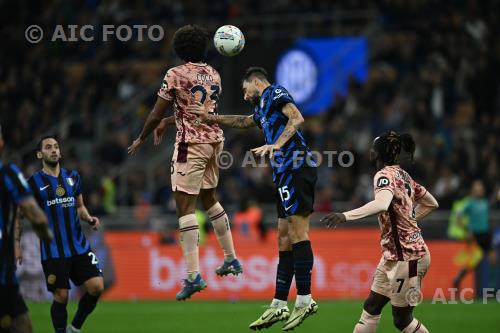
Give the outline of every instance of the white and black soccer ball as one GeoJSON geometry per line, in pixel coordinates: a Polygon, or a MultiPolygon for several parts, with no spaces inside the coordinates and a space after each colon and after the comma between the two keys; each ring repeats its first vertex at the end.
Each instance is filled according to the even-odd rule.
{"type": "Polygon", "coordinates": [[[243,34],[240,29],[234,26],[230,25],[226,25],[219,27],[214,36],[214,43],[215,47],[219,53],[225,56],[234,56],[240,53],[244,47],[245,43],[245,39],[243,34]]]}

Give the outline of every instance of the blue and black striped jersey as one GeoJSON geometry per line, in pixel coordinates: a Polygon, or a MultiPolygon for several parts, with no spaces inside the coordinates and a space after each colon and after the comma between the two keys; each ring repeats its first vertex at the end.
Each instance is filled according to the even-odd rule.
{"type": "Polygon", "coordinates": [[[90,249],[90,245],[82,231],[76,205],[77,201],[77,197],[81,194],[81,178],[77,171],[71,171],[61,168],[58,177],[51,176],[40,170],[35,173],[28,181],[37,201],[48,217],[49,226],[54,236],[53,241],[41,241],[40,244],[42,260],[61,258],[67,258],[86,253],[90,249]]]}
{"type": "MultiPolygon", "coordinates": [[[[254,120],[263,131],[266,144],[274,144],[282,133],[288,121],[288,117],[282,112],[282,107],[288,103],[295,103],[292,97],[285,88],[279,85],[272,84],[263,91],[260,100],[259,105],[255,107],[253,116],[254,120]]],[[[303,166],[316,167],[317,165],[309,147],[307,145],[302,130],[298,129],[292,138],[281,147],[280,151],[276,151],[271,159],[271,165],[273,169],[274,179],[279,174],[289,170],[297,169],[303,166]]]]}
{"type": "Polygon", "coordinates": [[[17,204],[24,199],[32,195],[32,193],[25,178],[19,168],[13,164],[4,164],[0,163],[0,247],[1,251],[0,262],[0,286],[17,285],[17,279],[15,274],[16,266],[14,254],[14,227],[17,210],[17,204]]]}

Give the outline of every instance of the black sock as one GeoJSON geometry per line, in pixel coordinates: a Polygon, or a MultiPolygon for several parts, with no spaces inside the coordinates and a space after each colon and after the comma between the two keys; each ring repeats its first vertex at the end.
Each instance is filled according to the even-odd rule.
{"type": "Polygon", "coordinates": [[[81,328],[84,322],[87,317],[95,308],[99,297],[97,296],[93,296],[86,292],[81,298],[79,302],[77,311],[72,322],[72,326],[77,329],[81,328]]]}
{"type": "Polygon", "coordinates": [[[51,307],[51,316],[53,325],[56,333],[65,333],[66,331],[67,319],[67,315],[66,304],[57,302],[54,300],[51,307]]]}
{"type": "Polygon", "coordinates": [[[274,298],[284,301],[287,301],[289,291],[294,274],[293,251],[279,251],[279,261],[278,263],[276,277],[275,294],[274,298]]]}
{"type": "Polygon", "coordinates": [[[310,241],[309,240],[303,241],[293,244],[293,255],[295,274],[296,286],[298,295],[307,295],[311,294],[311,273],[313,266],[314,258],[312,250],[310,241]]]}

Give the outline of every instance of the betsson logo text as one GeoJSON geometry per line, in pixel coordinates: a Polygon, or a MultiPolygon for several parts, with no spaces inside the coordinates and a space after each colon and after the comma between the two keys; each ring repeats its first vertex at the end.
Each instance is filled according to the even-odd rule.
{"type": "Polygon", "coordinates": [[[63,204],[65,208],[66,207],[74,205],[75,199],[74,197],[65,197],[61,198],[56,198],[52,200],[47,200],[46,203],[47,207],[49,207],[56,204],[63,204]]]}
{"type": "MultiPolygon", "coordinates": [[[[264,292],[275,287],[275,275],[278,257],[270,258],[259,255],[255,255],[238,258],[244,267],[244,274],[237,277],[231,276],[221,279],[213,273],[223,260],[216,248],[207,246],[203,254],[200,258],[200,269],[204,278],[212,291],[223,292],[249,290],[253,292],[264,292]]],[[[315,290],[330,291],[345,293],[355,296],[363,297],[370,286],[372,281],[371,277],[376,267],[372,262],[361,262],[354,264],[350,262],[337,262],[328,266],[322,257],[315,255],[312,282],[315,290]]],[[[175,258],[166,254],[162,254],[158,249],[152,248],[149,255],[150,265],[150,286],[153,290],[167,292],[178,289],[179,281],[185,277],[185,264],[183,258],[175,258]]]]}

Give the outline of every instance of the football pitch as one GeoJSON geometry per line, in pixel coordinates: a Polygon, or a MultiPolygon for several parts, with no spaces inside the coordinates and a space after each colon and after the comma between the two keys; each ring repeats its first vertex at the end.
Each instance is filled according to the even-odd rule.
{"type": "MultiPolygon", "coordinates": [[[[82,330],[83,333],[118,332],[122,333],[185,332],[221,333],[252,332],[248,327],[249,323],[256,319],[265,310],[266,302],[213,302],[192,300],[185,302],[166,301],[162,302],[100,302],[95,311],[89,318],[82,330]]],[[[485,332],[500,332],[500,304],[496,302],[485,304],[477,302],[470,304],[433,304],[424,302],[416,308],[415,316],[422,321],[431,332],[462,332],[466,333],[485,332]]],[[[319,307],[318,313],[304,322],[295,332],[351,332],[360,315],[362,301],[318,301],[319,307]]],[[[52,332],[49,303],[29,303],[29,308],[34,327],[34,332],[52,332]]],[[[398,332],[392,325],[391,309],[387,306],[384,310],[378,332],[398,332]]],[[[278,323],[262,332],[281,332],[282,323],[278,323]]],[[[71,303],[68,308],[69,312],[70,321],[76,308],[76,303],[71,303]]],[[[289,306],[294,306],[290,301],[289,306]]]]}

